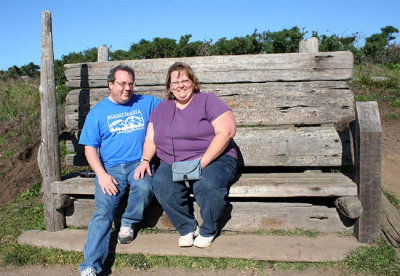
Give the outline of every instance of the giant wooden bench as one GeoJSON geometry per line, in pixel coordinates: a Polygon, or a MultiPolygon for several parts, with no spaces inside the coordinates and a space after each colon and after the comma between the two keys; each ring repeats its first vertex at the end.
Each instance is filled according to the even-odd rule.
{"type": "MultiPolygon", "coordinates": [[[[131,65],[136,71],[135,93],[165,98],[164,83],[168,67],[177,61],[183,61],[191,66],[201,82],[201,90],[215,93],[232,109],[237,123],[237,132],[234,139],[240,151],[240,172],[229,193],[230,206],[227,210],[223,230],[249,232],[260,230],[304,228],[327,232],[355,231],[356,236],[360,242],[367,242],[379,236],[381,153],[380,141],[381,137],[380,119],[376,102],[355,103],[347,82],[353,78],[353,57],[351,52],[307,52],[301,53],[228,56],[214,56],[141,60],[111,61],[65,65],[65,72],[68,87],[75,88],[67,95],[65,111],[65,123],[70,135],[67,144],[68,151],[75,152],[65,158],[70,165],[86,165],[82,146],[78,145],[79,135],[89,109],[108,94],[106,77],[110,69],[119,64],[131,65]],[[352,217],[346,209],[346,202],[354,203],[361,202],[362,207],[356,208],[361,214],[352,217]]],[[[58,213],[65,221],[65,226],[87,226],[94,208],[94,178],[74,177],[51,183],[52,198],[58,213]]],[[[174,229],[159,205],[155,201],[146,211],[145,225],[163,229],[174,229]]],[[[198,207],[194,206],[198,217],[198,207]]]]}

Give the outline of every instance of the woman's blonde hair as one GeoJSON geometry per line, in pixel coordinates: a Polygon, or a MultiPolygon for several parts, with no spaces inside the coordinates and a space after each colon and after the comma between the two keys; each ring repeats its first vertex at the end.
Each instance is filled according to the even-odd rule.
{"type": "Polygon", "coordinates": [[[178,72],[178,76],[183,72],[185,72],[193,83],[193,92],[196,93],[200,92],[200,87],[198,79],[193,71],[190,66],[185,63],[181,62],[177,62],[175,63],[169,67],[165,84],[167,93],[167,98],[170,100],[175,99],[175,97],[171,91],[170,84],[171,86],[171,76],[172,72],[176,71],[178,72]]]}

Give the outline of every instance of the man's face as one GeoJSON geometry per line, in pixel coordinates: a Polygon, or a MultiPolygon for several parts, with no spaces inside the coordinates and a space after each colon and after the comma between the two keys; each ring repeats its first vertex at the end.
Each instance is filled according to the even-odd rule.
{"type": "Polygon", "coordinates": [[[124,104],[128,103],[131,99],[133,92],[134,81],[133,77],[129,72],[121,70],[117,70],[115,73],[115,79],[114,83],[108,82],[109,87],[110,91],[109,99],[116,104],[124,104]]]}

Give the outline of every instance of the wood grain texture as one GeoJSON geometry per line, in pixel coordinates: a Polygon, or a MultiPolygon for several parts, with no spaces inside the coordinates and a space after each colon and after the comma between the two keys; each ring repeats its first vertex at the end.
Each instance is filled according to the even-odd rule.
{"type": "MultiPolygon", "coordinates": [[[[239,156],[239,166],[268,166],[275,167],[279,166],[288,167],[304,167],[313,166],[334,167],[352,164],[352,157],[350,147],[350,141],[348,135],[341,135],[336,131],[334,127],[307,127],[279,128],[257,127],[242,128],[237,128],[234,140],[238,148],[239,156]]],[[[78,133],[76,132],[71,140],[67,141],[67,150],[71,152],[77,152],[77,154],[68,154],[65,159],[68,165],[84,166],[87,165],[84,155],[84,151],[83,146],[79,145],[76,137],[78,133]]]]}
{"type": "Polygon", "coordinates": [[[220,83],[253,82],[291,81],[332,80],[348,80],[352,78],[353,74],[353,55],[349,52],[326,52],[324,53],[298,53],[276,54],[243,55],[231,56],[214,56],[136,60],[128,60],[97,63],[69,64],[65,65],[65,73],[67,80],[67,86],[75,88],[102,87],[107,87],[106,79],[110,69],[120,64],[132,66],[135,70],[136,76],[136,85],[164,85],[167,70],[174,62],[181,61],[185,62],[190,65],[202,83],[220,83]]]}
{"type": "Polygon", "coordinates": [[[43,191],[46,225],[47,231],[55,231],[63,229],[65,226],[63,213],[58,211],[54,207],[54,195],[51,191],[50,186],[52,182],[57,181],[61,179],[59,150],[57,109],[56,98],[56,88],[54,66],[52,32],[52,24],[51,13],[43,10],[42,15],[41,32],[42,30],[41,55],[40,78],[40,87],[39,87],[41,111],[41,142],[38,154],[38,162],[43,181],[42,186],[43,191]]]}
{"type": "MultiPolygon", "coordinates": [[[[331,82],[282,83],[224,84],[206,85],[202,86],[203,91],[214,93],[232,109],[238,126],[255,125],[310,125],[336,123],[354,117],[354,105],[353,94],[344,82],[331,82]]],[[[94,105],[107,96],[109,92],[107,88],[81,89],[70,91],[67,97],[65,112],[66,116],[65,121],[68,129],[82,129],[87,113],[94,105]]],[[[135,87],[135,93],[151,95],[161,98],[165,98],[164,87],[159,86],[155,87],[135,87]]]]}
{"type": "MultiPolygon", "coordinates": [[[[357,188],[354,182],[348,177],[340,173],[277,173],[263,174],[242,174],[238,180],[231,187],[229,193],[229,197],[313,197],[357,196],[357,188]]],[[[52,183],[51,191],[54,193],[67,194],[94,195],[94,178],[88,178],[76,177],[64,181],[60,181],[52,183]]]]}
{"type": "MultiPolygon", "coordinates": [[[[275,202],[254,201],[250,202],[231,201],[229,206],[225,211],[222,221],[224,231],[253,232],[263,230],[274,230],[278,229],[285,230],[300,228],[306,230],[315,230],[327,233],[346,231],[350,231],[353,227],[353,223],[351,220],[344,223],[335,208],[310,204],[311,203],[275,202]]],[[[68,226],[79,227],[84,227],[88,225],[94,209],[94,199],[82,198],[77,197],[73,206],[68,207],[66,211],[66,222],[68,226]]],[[[145,210],[144,219],[145,226],[156,227],[161,230],[174,230],[174,227],[159,205],[153,203],[145,210]]],[[[201,218],[198,205],[194,202],[194,214],[199,223],[201,223],[201,218]]]]}
{"type": "Polygon", "coordinates": [[[359,190],[358,197],[362,204],[363,208],[363,212],[356,224],[356,236],[360,242],[366,243],[379,238],[380,234],[381,194],[382,153],[382,129],[380,123],[379,110],[376,102],[356,102],[356,108],[355,151],[356,181],[359,190]]]}

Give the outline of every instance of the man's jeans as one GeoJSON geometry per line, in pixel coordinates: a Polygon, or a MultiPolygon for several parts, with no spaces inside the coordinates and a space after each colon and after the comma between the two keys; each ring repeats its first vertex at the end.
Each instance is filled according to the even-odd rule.
{"type": "MultiPolygon", "coordinates": [[[[235,177],[237,164],[237,160],[227,155],[222,155],[207,166],[202,172],[200,180],[192,181],[193,191],[196,201],[200,208],[200,212],[203,222],[199,229],[202,236],[209,237],[215,235],[219,229],[218,220],[221,216],[227,203],[225,199],[228,194],[229,187],[232,183],[235,177]]],[[[189,196],[190,192],[184,182],[172,182],[172,166],[166,163],[162,163],[155,173],[153,179],[153,187],[155,195],[170,220],[181,236],[188,234],[196,229],[197,224],[189,203],[189,196]]]]}
{"type": "Polygon", "coordinates": [[[96,207],[89,225],[86,242],[84,248],[84,260],[79,267],[80,272],[87,268],[93,268],[98,274],[102,269],[105,261],[108,255],[112,223],[118,206],[123,195],[130,189],[127,206],[121,220],[121,226],[132,226],[143,219],[143,211],[150,203],[153,197],[152,184],[152,177],[146,174],[145,178],[135,181],[133,177],[135,170],[140,163],[139,161],[117,165],[106,169],[107,173],[114,177],[118,183],[117,187],[119,191],[116,195],[109,196],[108,194],[103,194],[98,182],[97,175],[95,179],[95,205],[96,207]]]}

